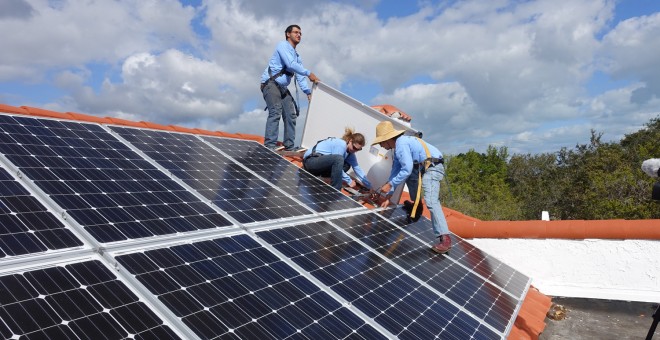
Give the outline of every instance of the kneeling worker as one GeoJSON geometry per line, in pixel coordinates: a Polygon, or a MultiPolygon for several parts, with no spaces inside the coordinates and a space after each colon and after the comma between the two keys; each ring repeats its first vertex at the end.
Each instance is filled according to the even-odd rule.
{"type": "Polygon", "coordinates": [[[313,174],[319,176],[330,177],[332,186],[341,191],[342,182],[346,182],[351,188],[355,188],[356,184],[346,172],[352,167],[357,178],[366,188],[372,188],[363,171],[359,166],[355,153],[361,150],[365,144],[365,137],[360,133],[355,133],[351,128],[346,128],[342,138],[331,137],[320,141],[311,149],[306,151],[303,157],[303,168],[313,174]]]}
{"type": "Polygon", "coordinates": [[[411,199],[420,204],[419,182],[421,178],[421,188],[423,188],[423,195],[430,212],[433,230],[438,239],[438,243],[433,246],[431,250],[442,254],[448,252],[451,247],[451,241],[448,226],[439,200],[440,182],[444,176],[443,156],[441,152],[435,147],[426,143],[421,139],[413,136],[403,136],[404,130],[395,130],[391,122],[383,121],[376,126],[376,137],[372,145],[378,144],[387,150],[393,149],[393,163],[389,179],[378,191],[387,198],[380,207],[387,207],[390,203],[389,199],[397,186],[405,181],[409,191],[411,199]]]}

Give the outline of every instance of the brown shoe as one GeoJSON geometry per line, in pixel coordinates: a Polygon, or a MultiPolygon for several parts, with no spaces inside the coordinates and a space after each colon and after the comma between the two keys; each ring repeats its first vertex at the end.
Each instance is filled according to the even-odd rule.
{"type": "Polygon", "coordinates": [[[449,235],[445,234],[446,235],[441,235],[439,238],[439,242],[432,247],[433,251],[440,254],[444,254],[448,252],[451,248],[451,239],[449,235]]]}

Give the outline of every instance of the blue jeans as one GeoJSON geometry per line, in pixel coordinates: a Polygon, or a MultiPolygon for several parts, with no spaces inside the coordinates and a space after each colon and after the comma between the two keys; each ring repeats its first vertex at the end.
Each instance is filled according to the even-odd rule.
{"type": "Polygon", "coordinates": [[[283,99],[279,85],[274,81],[268,81],[262,90],[263,97],[267,105],[268,113],[264,137],[265,137],[264,145],[271,148],[275,147],[278,139],[279,131],[279,122],[282,117],[284,124],[284,129],[283,144],[286,149],[292,149],[294,146],[295,134],[295,130],[297,114],[292,96],[287,92],[283,99]]]}
{"type": "Polygon", "coordinates": [[[308,157],[304,162],[304,168],[312,174],[318,176],[331,177],[331,186],[341,191],[343,181],[342,176],[344,169],[344,159],[342,155],[331,155],[323,155],[308,157]]]}
{"type": "MultiPolygon", "coordinates": [[[[441,206],[439,195],[441,182],[444,176],[444,167],[441,163],[428,168],[422,178],[423,197],[430,212],[433,231],[436,236],[449,234],[449,228],[441,206]]],[[[411,199],[414,200],[417,194],[418,178],[419,169],[417,165],[415,165],[411,174],[406,181],[411,199]]]]}

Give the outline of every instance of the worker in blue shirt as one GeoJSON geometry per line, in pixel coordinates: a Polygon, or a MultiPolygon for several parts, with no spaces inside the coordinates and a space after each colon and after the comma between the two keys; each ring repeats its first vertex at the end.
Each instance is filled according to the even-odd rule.
{"type": "Polygon", "coordinates": [[[444,176],[444,162],[442,153],[435,147],[426,143],[420,138],[413,136],[404,136],[404,130],[395,130],[390,121],[383,121],[376,126],[376,137],[371,145],[378,144],[387,150],[393,150],[393,162],[391,172],[387,183],[380,187],[377,191],[388,198],[381,203],[381,207],[387,207],[390,203],[389,199],[398,185],[405,182],[409,189],[410,196],[417,204],[421,204],[421,194],[419,190],[419,183],[420,177],[423,196],[429,210],[434,233],[438,238],[438,242],[432,246],[432,250],[438,253],[447,253],[451,247],[448,225],[441,207],[439,196],[440,192],[440,182],[444,176]]]}
{"type": "Polygon", "coordinates": [[[332,186],[340,190],[344,181],[349,187],[355,188],[356,184],[346,172],[352,167],[357,179],[367,188],[371,188],[371,184],[363,171],[359,166],[355,153],[362,150],[366,142],[364,136],[360,133],[355,133],[351,128],[346,128],[344,135],[340,138],[331,137],[324,140],[319,141],[313,148],[306,151],[303,157],[303,168],[313,174],[319,176],[330,177],[332,186]]]}
{"type": "Polygon", "coordinates": [[[306,78],[315,83],[319,81],[315,74],[306,69],[302,64],[302,60],[296,51],[296,47],[301,41],[302,32],[298,25],[289,25],[285,31],[285,40],[278,43],[266,69],[261,76],[261,90],[267,105],[268,115],[266,124],[264,145],[271,149],[275,149],[279,132],[279,122],[281,118],[284,123],[284,130],[283,145],[286,151],[298,151],[294,144],[296,120],[299,114],[298,106],[287,88],[294,76],[300,88],[311,101],[311,91],[305,79],[306,78]]]}

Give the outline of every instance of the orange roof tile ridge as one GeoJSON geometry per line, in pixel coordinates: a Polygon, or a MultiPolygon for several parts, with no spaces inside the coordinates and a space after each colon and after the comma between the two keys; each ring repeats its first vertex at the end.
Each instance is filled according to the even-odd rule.
{"type": "Polygon", "coordinates": [[[16,107],[0,103],[0,112],[10,113],[19,114],[28,114],[28,113],[24,108],[20,107],[16,107]]]}

